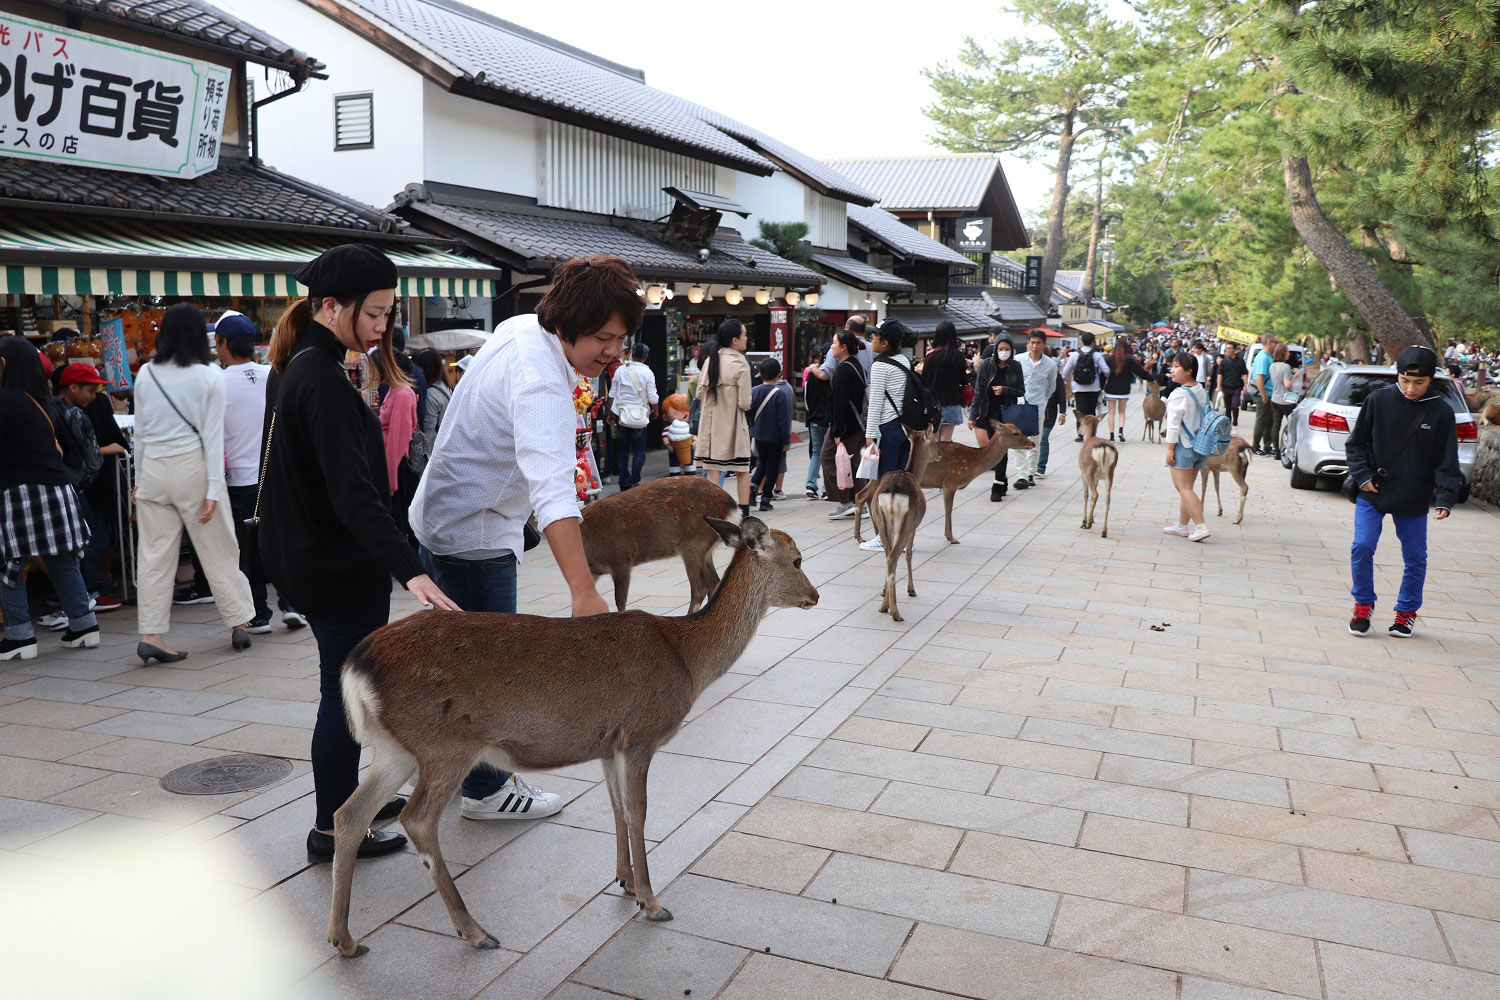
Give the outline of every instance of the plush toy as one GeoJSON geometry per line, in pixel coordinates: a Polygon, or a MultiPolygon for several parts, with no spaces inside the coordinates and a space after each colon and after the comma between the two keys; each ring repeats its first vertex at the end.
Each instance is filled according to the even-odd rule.
{"type": "Polygon", "coordinates": [[[667,420],[662,439],[669,452],[669,475],[692,474],[696,472],[693,457],[693,447],[695,439],[688,422],[689,404],[685,394],[677,393],[667,396],[662,402],[663,417],[667,420]]]}

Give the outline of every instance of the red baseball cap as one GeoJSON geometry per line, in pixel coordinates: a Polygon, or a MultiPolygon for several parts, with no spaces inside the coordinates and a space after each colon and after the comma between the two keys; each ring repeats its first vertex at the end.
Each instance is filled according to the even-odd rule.
{"type": "Polygon", "coordinates": [[[63,387],[90,383],[102,385],[107,383],[92,365],[85,363],[75,362],[67,365],[63,368],[60,377],[60,382],[63,387]]]}

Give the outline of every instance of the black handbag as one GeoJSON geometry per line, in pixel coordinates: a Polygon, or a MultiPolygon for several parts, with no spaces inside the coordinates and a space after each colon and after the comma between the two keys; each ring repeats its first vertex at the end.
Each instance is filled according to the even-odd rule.
{"type": "MultiPolygon", "coordinates": [[[[1419,408],[1399,444],[1386,461],[1392,464],[1401,456],[1419,428],[1423,415],[1419,408]]],[[[1361,484],[1355,482],[1352,473],[1347,473],[1341,484],[1340,491],[1351,503],[1356,503],[1360,495],[1368,491],[1361,490],[1361,484]]],[[[1378,488],[1387,476],[1387,470],[1383,464],[1376,469],[1372,481],[1378,488]]],[[[1377,509],[1381,509],[1378,493],[1369,493],[1368,499],[1377,509]]]]}
{"type": "Polygon", "coordinates": [[[1002,423],[1014,424],[1024,434],[1028,436],[1034,436],[1040,433],[1039,417],[1039,407],[1033,404],[1025,403],[1002,405],[1000,418],[1002,423]]]}

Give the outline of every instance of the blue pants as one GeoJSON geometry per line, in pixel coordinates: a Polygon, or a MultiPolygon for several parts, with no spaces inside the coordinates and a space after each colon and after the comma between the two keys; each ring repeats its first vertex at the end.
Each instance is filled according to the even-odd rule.
{"type": "MultiPolygon", "coordinates": [[[[646,455],[647,428],[627,428],[622,426],[617,429],[619,434],[618,449],[619,473],[620,487],[622,491],[639,484],[646,455]]],[[[512,559],[512,577],[514,573],[514,564],[512,559]]]]}
{"type": "Polygon", "coordinates": [[[820,460],[823,444],[827,431],[827,425],[819,423],[809,423],[807,426],[809,438],[809,450],[810,458],[807,476],[806,489],[817,491],[819,486],[820,460]]]}
{"type": "MultiPolygon", "coordinates": [[[[515,556],[510,554],[485,560],[466,560],[434,555],[423,546],[419,548],[419,557],[428,574],[443,592],[465,611],[484,612],[517,613],[517,566],[515,556]]],[[[461,795],[474,799],[483,799],[499,790],[509,778],[509,774],[484,763],[473,768],[462,784],[461,795]]],[[[644,430],[640,430],[641,440],[644,446],[644,430]]]]}
{"type": "Polygon", "coordinates": [[[898,417],[880,425],[880,433],[878,441],[880,450],[879,463],[879,474],[883,476],[886,472],[905,469],[910,449],[910,441],[898,417]]]}
{"type": "MultiPolygon", "coordinates": [[[[63,611],[68,617],[70,630],[77,631],[94,626],[97,622],[95,614],[89,610],[89,593],[85,588],[79,566],[79,560],[68,554],[57,556],[44,556],[40,558],[60,602],[63,611]]],[[[4,614],[4,638],[12,640],[34,639],[35,633],[31,617],[24,576],[14,588],[0,584],[0,608],[4,614]]]]}
{"type": "Polygon", "coordinates": [[[757,459],[756,466],[751,478],[751,496],[760,495],[765,503],[770,501],[780,470],[780,466],[785,452],[786,444],[785,440],[762,440],[758,439],[753,442],[757,459]]]}
{"type": "MultiPolygon", "coordinates": [[[[1392,519],[1402,550],[1404,569],[1395,608],[1396,612],[1417,612],[1421,606],[1427,563],[1427,515],[1392,515],[1392,519]]],[[[1354,538],[1351,548],[1352,595],[1356,604],[1373,606],[1377,600],[1374,585],[1373,560],[1382,531],[1384,515],[1363,496],[1355,504],[1354,538]]]]}
{"type": "Polygon", "coordinates": [[[1050,435],[1055,424],[1055,416],[1053,420],[1044,420],[1041,432],[1039,447],[1038,464],[1037,468],[1039,473],[1046,473],[1050,448],[1050,435]]]}

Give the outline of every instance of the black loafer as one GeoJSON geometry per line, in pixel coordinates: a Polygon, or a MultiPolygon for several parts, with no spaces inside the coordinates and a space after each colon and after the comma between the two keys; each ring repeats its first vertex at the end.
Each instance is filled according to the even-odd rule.
{"type": "Polygon", "coordinates": [[[383,822],[394,818],[398,816],[407,803],[407,799],[399,795],[391,798],[379,811],[374,818],[373,822],[383,822]]]}
{"type": "MultiPolygon", "coordinates": [[[[407,838],[399,833],[379,831],[369,831],[361,841],[357,857],[361,859],[385,855],[402,850],[407,845],[407,838]]],[[[308,861],[313,864],[330,863],[334,857],[335,837],[312,830],[308,836],[306,845],[308,861]]]]}

